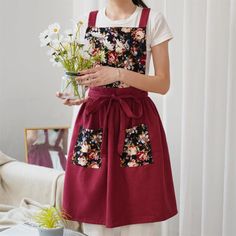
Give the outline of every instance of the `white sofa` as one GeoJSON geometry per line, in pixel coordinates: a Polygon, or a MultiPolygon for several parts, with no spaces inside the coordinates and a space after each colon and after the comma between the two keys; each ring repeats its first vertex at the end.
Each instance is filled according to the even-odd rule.
{"type": "MultiPolygon", "coordinates": [[[[61,208],[64,179],[64,171],[59,171],[44,167],[33,165],[19,161],[6,155],[0,151],[0,230],[3,230],[26,220],[29,212],[43,205],[52,205],[61,208]]],[[[67,227],[76,231],[81,232],[81,225],[79,222],[69,221],[67,227]]]]}

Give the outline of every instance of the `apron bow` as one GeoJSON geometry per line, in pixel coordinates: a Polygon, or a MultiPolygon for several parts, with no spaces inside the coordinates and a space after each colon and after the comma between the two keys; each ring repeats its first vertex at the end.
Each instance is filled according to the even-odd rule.
{"type": "MultiPolygon", "coordinates": [[[[121,111],[129,118],[133,118],[137,119],[142,117],[143,113],[143,109],[142,104],[140,100],[140,96],[135,95],[119,94],[120,95],[113,94],[109,95],[103,94],[101,94],[97,96],[96,95],[95,100],[93,97],[88,99],[92,99],[91,102],[87,102],[86,106],[85,113],[86,116],[97,111],[102,106],[108,102],[108,104],[103,125],[103,140],[101,150],[101,155],[107,156],[106,152],[107,146],[104,141],[107,139],[108,129],[107,130],[108,124],[108,117],[111,106],[113,101],[114,101],[118,102],[121,108],[121,111]],[[138,104],[138,109],[137,114],[132,111],[126,99],[128,99],[129,98],[133,98],[138,104]]],[[[118,154],[121,155],[123,151],[123,146],[125,135],[125,121],[124,119],[120,119],[120,125],[118,141],[118,154]]],[[[109,121],[112,122],[114,121],[109,121]]]]}

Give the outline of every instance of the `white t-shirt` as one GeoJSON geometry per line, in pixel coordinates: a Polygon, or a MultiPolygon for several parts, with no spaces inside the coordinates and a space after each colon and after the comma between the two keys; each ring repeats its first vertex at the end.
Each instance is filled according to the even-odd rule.
{"type": "MultiPolygon", "coordinates": [[[[167,40],[171,40],[174,37],[166,20],[165,16],[159,11],[155,11],[151,9],[150,11],[149,18],[147,24],[147,49],[146,70],[146,74],[149,74],[149,69],[151,53],[151,47],[161,43],[167,40]]],[[[128,18],[119,20],[112,20],[106,16],[105,10],[106,8],[99,9],[96,20],[96,27],[138,27],[140,20],[142,11],[142,7],[137,6],[135,11],[128,18]]],[[[77,22],[80,20],[82,20],[84,24],[82,28],[81,37],[84,38],[86,28],[87,28],[89,12],[80,17],[77,22]]]]}

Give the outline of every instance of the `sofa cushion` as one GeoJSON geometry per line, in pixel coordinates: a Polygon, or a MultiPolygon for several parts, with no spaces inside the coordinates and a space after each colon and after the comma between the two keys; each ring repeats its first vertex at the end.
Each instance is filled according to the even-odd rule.
{"type": "Polygon", "coordinates": [[[9,155],[4,154],[0,149],[0,166],[7,163],[12,161],[16,161],[17,160],[13,158],[8,156],[9,155]]]}

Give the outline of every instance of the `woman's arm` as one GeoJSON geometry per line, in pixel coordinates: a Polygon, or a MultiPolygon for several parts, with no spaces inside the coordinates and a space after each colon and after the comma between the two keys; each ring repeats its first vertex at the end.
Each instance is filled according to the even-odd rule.
{"type": "Polygon", "coordinates": [[[80,76],[76,79],[82,84],[91,87],[99,86],[115,82],[116,81],[121,81],[131,86],[147,91],[154,92],[162,94],[166,94],[169,89],[170,85],[169,59],[168,47],[168,40],[167,40],[151,48],[154,63],[155,75],[153,76],[146,75],[124,69],[119,69],[107,66],[101,66],[86,70],[82,71],[80,76]],[[90,81],[87,79],[91,79],[90,81]]]}
{"type": "Polygon", "coordinates": [[[155,74],[154,76],[145,75],[131,71],[122,69],[121,72],[120,80],[129,85],[146,91],[154,92],[162,94],[166,94],[169,89],[170,85],[169,59],[168,46],[168,42],[166,41],[164,42],[159,44],[153,47],[152,48],[152,53],[154,66],[155,74]]]}

